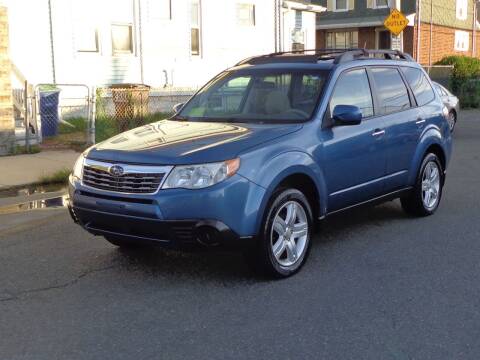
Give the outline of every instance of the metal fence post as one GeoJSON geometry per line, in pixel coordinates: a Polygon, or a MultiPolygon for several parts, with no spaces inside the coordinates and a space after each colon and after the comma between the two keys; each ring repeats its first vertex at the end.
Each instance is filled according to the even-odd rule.
{"type": "Polygon", "coordinates": [[[25,88],[24,89],[24,114],[25,134],[25,144],[26,152],[28,153],[30,152],[29,133],[29,121],[28,117],[29,113],[28,104],[28,83],[26,80],[24,83],[25,88]]]}
{"type": "Polygon", "coordinates": [[[95,128],[96,118],[96,96],[97,88],[93,85],[91,95],[89,101],[91,101],[91,110],[89,126],[89,134],[88,141],[89,139],[89,144],[92,145],[96,143],[96,138],[95,134],[96,132],[95,128]]]}

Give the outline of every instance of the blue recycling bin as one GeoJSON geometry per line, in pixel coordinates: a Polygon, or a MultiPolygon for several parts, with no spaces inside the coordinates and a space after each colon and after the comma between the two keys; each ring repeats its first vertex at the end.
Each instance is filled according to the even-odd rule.
{"type": "Polygon", "coordinates": [[[44,91],[40,92],[39,99],[40,116],[41,120],[41,125],[42,137],[47,137],[56,136],[58,133],[59,115],[58,117],[59,96],[60,90],[55,90],[53,91],[44,91]]]}

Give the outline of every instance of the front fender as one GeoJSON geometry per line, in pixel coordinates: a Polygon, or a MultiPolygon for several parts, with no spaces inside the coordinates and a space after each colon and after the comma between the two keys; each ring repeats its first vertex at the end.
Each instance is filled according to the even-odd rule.
{"type": "Polygon", "coordinates": [[[318,200],[320,212],[319,216],[326,214],[326,206],[327,192],[323,172],[310,155],[301,151],[294,150],[284,152],[267,159],[260,156],[255,156],[251,159],[253,163],[248,166],[246,171],[240,171],[240,174],[264,188],[266,191],[262,200],[259,212],[262,216],[258,217],[257,229],[260,228],[264,212],[273,193],[280,183],[286,178],[292,175],[301,174],[308,176],[315,185],[320,198],[318,200]]]}

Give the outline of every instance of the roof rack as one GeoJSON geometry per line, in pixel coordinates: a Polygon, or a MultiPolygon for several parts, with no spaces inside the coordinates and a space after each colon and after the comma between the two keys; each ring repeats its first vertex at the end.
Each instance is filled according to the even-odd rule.
{"type": "Polygon", "coordinates": [[[382,59],[387,60],[392,60],[415,61],[410,55],[397,50],[377,50],[359,49],[355,49],[357,50],[347,51],[343,53],[335,59],[334,63],[337,64],[355,60],[362,60],[374,58],[382,59]]]}
{"type": "Polygon", "coordinates": [[[277,52],[265,55],[251,57],[241,61],[235,65],[238,66],[247,64],[252,65],[266,64],[275,62],[282,63],[318,63],[319,61],[332,60],[337,64],[355,60],[362,60],[374,58],[378,58],[388,60],[393,60],[414,61],[411,56],[400,51],[394,50],[372,50],[356,48],[350,49],[316,49],[298,50],[281,52],[277,52]]]}

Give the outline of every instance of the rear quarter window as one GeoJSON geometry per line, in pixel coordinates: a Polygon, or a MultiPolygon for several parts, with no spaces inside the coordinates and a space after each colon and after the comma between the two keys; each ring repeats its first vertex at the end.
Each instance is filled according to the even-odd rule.
{"type": "Polygon", "coordinates": [[[413,92],[417,102],[418,106],[422,106],[427,104],[432,101],[435,97],[434,91],[428,80],[422,71],[419,69],[407,67],[403,67],[402,70],[413,92]]]}

